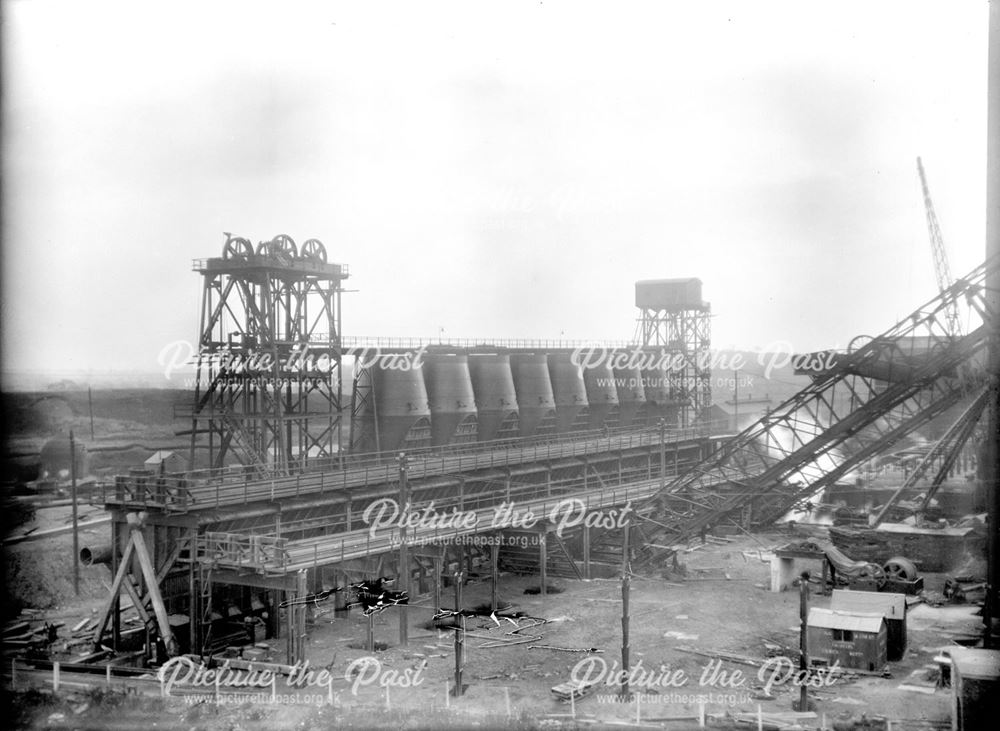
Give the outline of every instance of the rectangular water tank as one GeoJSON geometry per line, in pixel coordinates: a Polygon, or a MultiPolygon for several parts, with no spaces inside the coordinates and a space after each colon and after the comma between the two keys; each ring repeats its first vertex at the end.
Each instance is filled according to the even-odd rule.
{"type": "Polygon", "coordinates": [[[668,310],[672,311],[687,310],[701,310],[705,304],[702,299],[702,281],[697,278],[678,278],[674,279],[643,280],[635,283],[635,303],[637,307],[658,310],[668,310]]]}

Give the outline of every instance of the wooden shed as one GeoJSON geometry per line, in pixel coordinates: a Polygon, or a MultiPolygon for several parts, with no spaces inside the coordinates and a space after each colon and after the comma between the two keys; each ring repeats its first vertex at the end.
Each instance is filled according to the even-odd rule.
{"type": "Polygon", "coordinates": [[[963,731],[986,728],[996,722],[996,717],[1000,709],[1000,650],[996,650],[960,647],[950,647],[945,652],[951,663],[952,707],[952,731],[963,731]]]}
{"type": "Polygon", "coordinates": [[[162,450],[157,451],[144,462],[145,468],[157,473],[172,473],[187,471],[187,459],[178,453],[171,451],[162,450]]]}
{"type": "Polygon", "coordinates": [[[840,611],[882,614],[886,621],[887,633],[887,657],[889,661],[900,661],[905,654],[907,643],[907,632],[906,617],[907,611],[906,598],[904,594],[841,590],[833,590],[830,609],[836,611],[840,611]]]}
{"type": "Polygon", "coordinates": [[[812,663],[832,665],[837,661],[841,667],[880,672],[887,662],[887,628],[883,614],[837,611],[815,607],[809,610],[807,626],[808,653],[812,663]]]}

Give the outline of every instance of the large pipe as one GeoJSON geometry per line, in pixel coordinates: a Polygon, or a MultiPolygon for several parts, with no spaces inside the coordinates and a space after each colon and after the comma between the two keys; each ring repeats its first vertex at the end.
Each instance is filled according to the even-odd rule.
{"type": "Polygon", "coordinates": [[[83,547],[79,553],[79,558],[82,565],[89,566],[96,564],[106,564],[110,566],[112,555],[111,543],[87,547],[83,547]]]}

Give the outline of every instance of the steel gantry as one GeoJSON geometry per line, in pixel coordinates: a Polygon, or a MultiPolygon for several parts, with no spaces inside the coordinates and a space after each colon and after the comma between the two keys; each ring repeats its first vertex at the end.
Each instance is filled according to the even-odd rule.
{"type": "Polygon", "coordinates": [[[204,277],[195,393],[191,417],[192,465],[198,434],[207,434],[210,466],[221,469],[230,454],[260,477],[287,474],[314,459],[328,458],[339,453],[341,413],[341,284],[348,276],[347,266],[329,263],[323,243],[310,238],[300,248],[285,234],[254,246],[246,239],[227,235],[222,257],[196,260],[192,268],[204,277]]]}

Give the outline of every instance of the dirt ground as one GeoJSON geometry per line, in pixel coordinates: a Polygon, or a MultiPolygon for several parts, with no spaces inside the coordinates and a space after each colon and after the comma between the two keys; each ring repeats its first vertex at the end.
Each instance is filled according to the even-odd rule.
{"type": "MultiPolygon", "coordinates": [[[[463,728],[468,726],[523,728],[634,723],[638,713],[644,725],[695,728],[701,700],[710,719],[741,711],[790,712],[800,689],[778,677],[766,695],[763,687],[773,672],[725,659],[710,666],[714,652],[765,660],[768,644],[794,648],[798,645],[799,593],[768,591],[770,567],[757,553],[789,541],[790,535],[778,533],[736,537],[728,545],[707,545],[682,556],[684,575],[665,579],[633,577],[630,590],[630,665],[639,670],[632,687],[641,697],[622,702],[613,678],[571,706],[558,701],[550,689],[577,674],[611,678],[621,662],[621,585],[619,579],[549,581],[564,591],[544,597],[524,594],[526,588],[539,586],[537,577],[502,575],[500,593],[503,604],[538,620],[520,619],[519,626],[478,616],[467,620],[464,696],[450,699],[445,692],[454,685],[454,633],[431,628],[430,596],[418,596],[408,610],[409,645],[399,647],[398,610],[389,609],[375,617],[375,640],[387,647],[373,654],[379,663],[361,666],[361,680],[349,671],[370,654],[363,649],[367,621],[357,609],[345,618],[335,618],[331,603],[310,609],[307,655],[310,670],[330,669],[331,686],[277,687],[296,703],[272,704],[266,699],[240,705],[199,703],[177,698],[121,699],[82,697],[58,700],[39,694],[15,698],[23,711],[17,722],[28,728],[129,728],[146,719],[154,728],[261,729],[349,727],[463,728]]],[[[803,724],[814,729],[866,716],[946,723],[950,718],[950,689],[933,689],[928,668],[938,650],[960,634],[979,629],[974,607],[934,608],[920,604],[910,609],[909,648],[903,661],[890,664],[891,678],[859,677],[810,691],[817,717],[803,724]]],[[[102,600],[102,586],[111,580],[103,566],[86,569],[86,594],[76,601],[64,585],[69,562],[65,536],[16,546],[21,575],[45,574],[40,583],[57,582],[55,590],[32,589],[35,597],[62,596],[45,608],[48,616],[65,618],[68,625],[92,613],[102,600]]],[[[462,605],[469,607],[490,602],[489,578],[465,585],[462,605]]],[[[925,574],[926,589],[940,591],[945,577],[925,574]]],[[[813,593],[812,606],[829,606],[829,597],[813,593]]],[[[444,589],[442,606],[453,605],[453,589],[444,589]]],[[[273,660],[279,661],[285,640],[277,640],[273,660]]]]}

